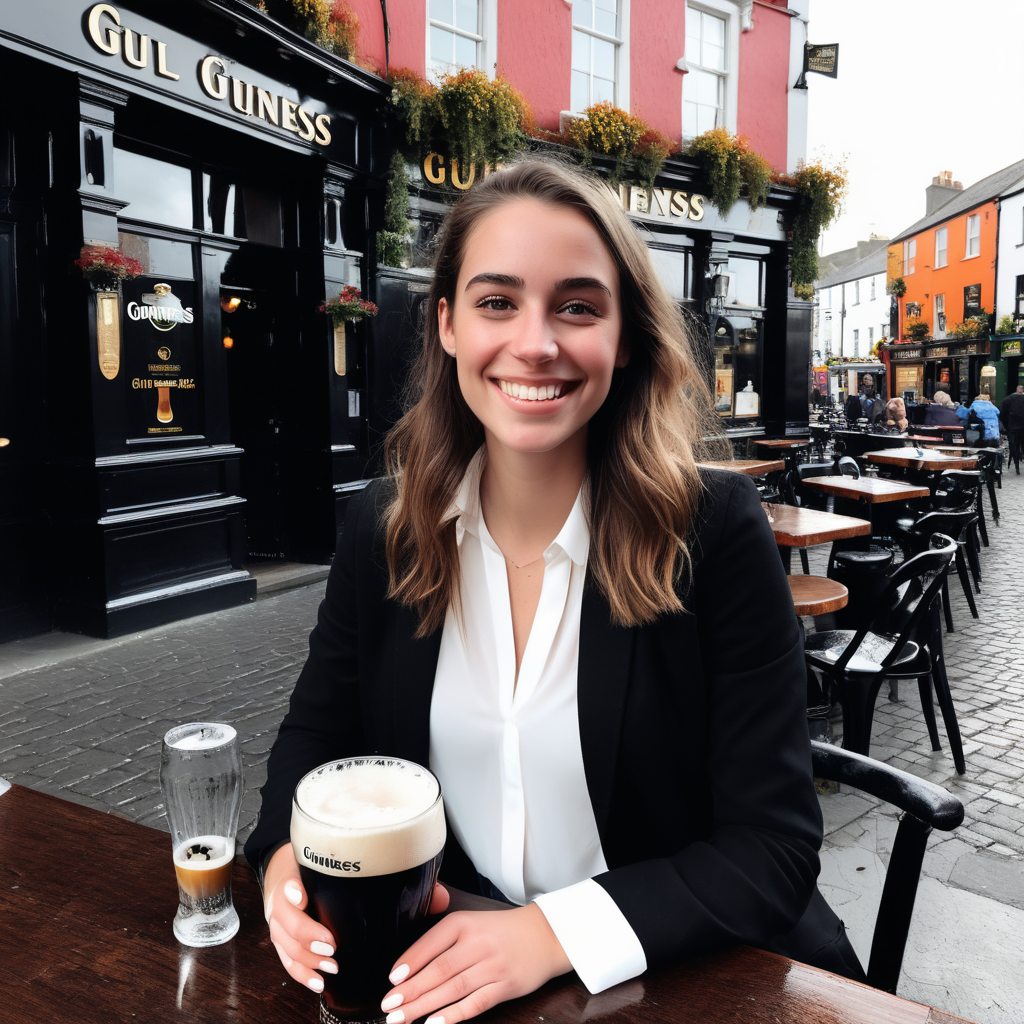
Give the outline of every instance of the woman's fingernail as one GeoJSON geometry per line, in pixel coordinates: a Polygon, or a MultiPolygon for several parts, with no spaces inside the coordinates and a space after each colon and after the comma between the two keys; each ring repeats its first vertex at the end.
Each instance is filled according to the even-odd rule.
{"type": "Polygon", "coordinates": [[[425,1024],[445,1024],[445,1018],[440,1015],[436,1015],[428,1018],[425,1022],[425,1024]]]}
{"type": "Polygon", "coordinates": [[[313,991],[319,993],[323,991],[324,987],[324,980],[314,975],[307,982],[307,986],[313,991]]]}
{"type": "Polygon", "coordinates": [[[382,1000],[381,1009],[386,1012],[393,1010],[402,1004],[404,997],[401,993],[396,993],[382,1000]]]}
{"type": "Polygon", "coordinates": [[[335,950],[330,944],[319,941],[312,941],[310,945],[311,952],[318,955],[330,957],[334,955],[335,950]]]}
{"type": "Polygon", "coordinates": [[[407,978],[410,973],[410,967],[406,964],[401,964],[389,975],[389,979],[392,984],[395,985],[399,984],[407,978]]]}
{"type": "Polygon", "coordinates": [[[302,900],[302,892],[298,885],[293,881],[287,881],[284,886],[284,893],[286,897],[293,905],[298,906],[302,900]]]}
{"type": "Polygon", "coordinates": [[[404,1024],[405,1018],[405,1013],[399,1009],[388,1013],[385,1019],[386,1024],[404,1024]]]}
{"type": "Polygon", "coordinates": [[[328,960],[320,961],[319,969],[330,974],[338,974],[338,966],[333,962],[328,960]]]}

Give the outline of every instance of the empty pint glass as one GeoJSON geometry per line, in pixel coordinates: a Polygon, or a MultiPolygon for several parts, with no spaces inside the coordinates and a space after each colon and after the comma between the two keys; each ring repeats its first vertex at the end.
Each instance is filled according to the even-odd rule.
{"type": "Polygon", "coordinates": [[[381,1021],[380,1002],[390,987],[388,975],[398,958],[428,927],[426,919],[445,844],[446,830],[439,783],[429,771],[411,762],[388,758],[356,758],[329,763],[304,776],[295,789],[291,822],[291,841],[309,901],[307,911],[334,934],[338,975],[326,974],[319,1019],[325,1023],[381,1021]]]}
{"type": "Polygon", "coordinates": [[[175,727],[164,735],[161,752],[160,783],[172,836],[173,860],[179,891],[179,906],[173,922],[174,935],[185,945],[198,947],[216,945],[227,941],[237,933],[240,923],[232,902],[231,878],[240,805],[243,792],[242,767],[235,728],[218,723],[194,723],[175,727]]]}

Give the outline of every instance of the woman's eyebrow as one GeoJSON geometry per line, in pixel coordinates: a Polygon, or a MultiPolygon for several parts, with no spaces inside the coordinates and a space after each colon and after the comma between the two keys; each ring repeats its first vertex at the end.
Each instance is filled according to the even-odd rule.
{"type": "Polygon", "coordinates": [[[598,279],[590,277],[575,277],[561,280],[556,283],[555,290],[560,292],[570,290],[594,288],[605,291],[610,297],[611,293],[608,287],[598,279]]]}
{"type": "Polygon", "coordinates": [[[488,283],[500,286],[522,290],[525,286],[525,281],[518,276],[496,273],[482,273],[475,276],[468,281],[466,285],[466,291],[473,285],[479,283],[488,283]]]}

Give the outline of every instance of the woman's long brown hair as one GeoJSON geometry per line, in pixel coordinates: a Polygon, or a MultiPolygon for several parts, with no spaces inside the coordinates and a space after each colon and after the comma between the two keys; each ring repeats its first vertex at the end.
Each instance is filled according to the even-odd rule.
{"type": "Polygon", "coordinates": [[[614,374],[609,395],[588,426],[588,454],[590,554],[591,577],[610,605],[613,623],[629,626],[649,623],[661,615],[683,610],[676,586],[690,564],[687,537],[702,488],[695,462],[704,454],[709,431],[715,430],[709,389],[695,361],[682,315],[659,281],[643,239],[619,207],[615,194],[598,179],[561,164],[530,160],[492,174],[467,193],[451,211],[439,237],[434,276],[422,330],[422,346],[410,373],[407,410],[385,441],[386,466],[396,485],[384,516],[391,597],[418,612],[421,638],[443,625],[449,606],[461,612],[460,563],[451,509],[470,460],[484,440],[482,427],[461,396],[455,360],[442,349],[438,325],[438,300],[453,304],[467,239],[479,219],[505,202],[528,199],[581,211],[599,232],[618,270],[624,335],[631,354],[628,366],[614,374]]]}

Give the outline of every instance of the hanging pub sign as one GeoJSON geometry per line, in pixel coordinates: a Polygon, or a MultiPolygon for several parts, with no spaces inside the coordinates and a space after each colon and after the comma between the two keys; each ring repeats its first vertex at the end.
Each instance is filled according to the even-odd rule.
{"type": "Polygon", "coordinates": [[[803,69],[793,88],[806,89],[806,73],[814,73],[837,79],[838,57],[838,44],[815,44],[805,43],[803,69]]]}
{"type": "Polygon", "coordinates": [[[195,287],[192,281],[160,281],[146,276],[124,284],[124,349],[126,354],[129,419],[128,426],[133,438],[154,438],[164,435],[201,434],[199,395],[197,385],[196,327],[194,313],[195,287]]]}

